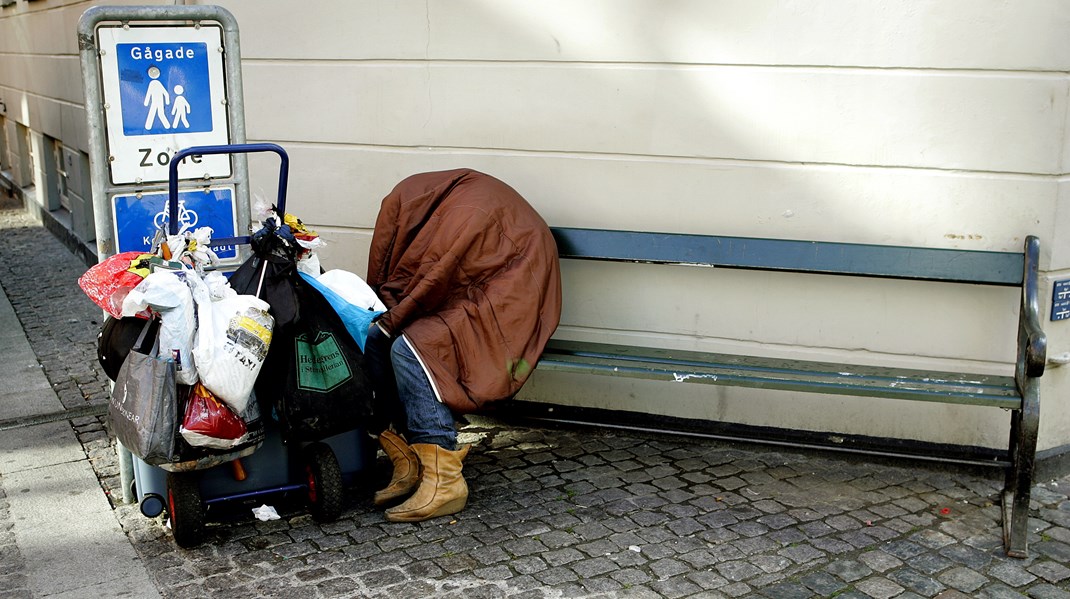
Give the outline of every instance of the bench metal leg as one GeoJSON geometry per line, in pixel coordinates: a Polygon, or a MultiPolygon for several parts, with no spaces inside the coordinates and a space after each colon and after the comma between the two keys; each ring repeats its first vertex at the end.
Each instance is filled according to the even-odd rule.
{"type": "Polygon", "coordinates": [[[1007,469],[1005,485],[1002,495],[1002,523],[1005,549],[1008,556],[1018,558],[1028,558],[1028,514],[1033,478],[1039,422],[1039,391],[1035,382],[1027,384],[1023,398],[1022,409],[1012,413],[1010,440],[1010,454],[1011,464],[1007,469]]]}

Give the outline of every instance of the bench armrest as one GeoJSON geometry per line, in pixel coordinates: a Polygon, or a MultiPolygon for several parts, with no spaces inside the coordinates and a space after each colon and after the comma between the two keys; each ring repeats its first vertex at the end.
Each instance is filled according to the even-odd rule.
{"type": "Polygon", "coordinates": [[[1039,239],[1031,235],[1026,239],[1022,294],[1022,302],[1020,311],[1016,374],[1020,385],[1025,377],[1040,377],[1044,373],[1046,361],[1047,339],[1040,323],[1038,294],[1037,289],[1039,250],[1039,239]]]}

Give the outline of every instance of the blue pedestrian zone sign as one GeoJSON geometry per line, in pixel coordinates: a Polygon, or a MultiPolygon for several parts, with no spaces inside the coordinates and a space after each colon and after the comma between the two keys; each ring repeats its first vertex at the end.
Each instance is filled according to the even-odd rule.
{"type": "MultiPolygon", "coordinates": [[[[118,252],[149,250],[157,230],[168,227],[168,192],[139,194],[122,194],[113,196],[112,201],[115,236],[118,252]]],[[[236,215],[233,187],[219,187],[210,189],[180,190],[178,195],[180,228],[187,225],[191,231],[204,226],[213,228],[213,238],[237,237],[236,215]]],[[[220,259],[225,260],[237,257],[237,248],[232,246],[212,247],[220,259]]]]}
{"type": "MultiPolygon", "coordinates": [[[[102,93],[104,102],[105,134],[108,155],[107,166],[113,185],[160,183],[168,181],[170,159],[182,149],[198,146],[224,145],[230,143],[229,111],[242,109],[228,101],[224,59],[226,55],[221,28],[213,26],[139,27],[102,27],[98,30],[102,93]]],[[[232,173],[230,155],[208,155],[189,158],[178,167],[178,178],[182,180],[231,177],[232,173]]]]}
{"type": "Polygon", "coordinates": [[[201,42],[180,43],[119,43],[116,50],[123,131],[127,136],[204,132],[213,130],[211,90],[209,75],[208,44],[201,42]]]}

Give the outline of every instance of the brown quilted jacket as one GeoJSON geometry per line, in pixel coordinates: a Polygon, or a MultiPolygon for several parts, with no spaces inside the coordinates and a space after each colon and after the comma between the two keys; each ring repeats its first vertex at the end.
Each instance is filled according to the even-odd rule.
{"type": "Polygon", "coordinates": [[[404,334],[430,374],[440,399],[456,413],[474,412],[487,403],[513,396],[527,379],[559,321],[561,308],[561,283],[556,245],[544,220],[515,190],[496,178],[468,169],[416,174],[401,181],[382,201],[371,245],[367,280],[389,309],[378,322],[392,336],[404,334]]]}

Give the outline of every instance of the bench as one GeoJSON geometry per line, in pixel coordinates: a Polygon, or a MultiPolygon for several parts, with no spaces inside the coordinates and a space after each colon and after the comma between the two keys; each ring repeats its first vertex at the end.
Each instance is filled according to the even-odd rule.
{"type": "Polygon", "coordinates": [[[890,398],[1000,408],[1011,411],[1007,452],[1000,452],[997,464],[1005,468],[1005,483],[1001,495],[1004,546],[1009,557],[1027,557],[1027,522],[1039,421],[1039,379],[1045,368],[1046,338],[1040,324],[1037,291],[1038,238],[1028,237],[1021,252],[1001,252],[732,237],[552,227],[561,260],[595,260],[782,271],[1015,287],[1021,290],[1014,376],[904,369],[782,359],[752,355],[730,355],[552,339],[538,364],[538,370],[630,377],[646,379],[879,398],[890,398]]]}

